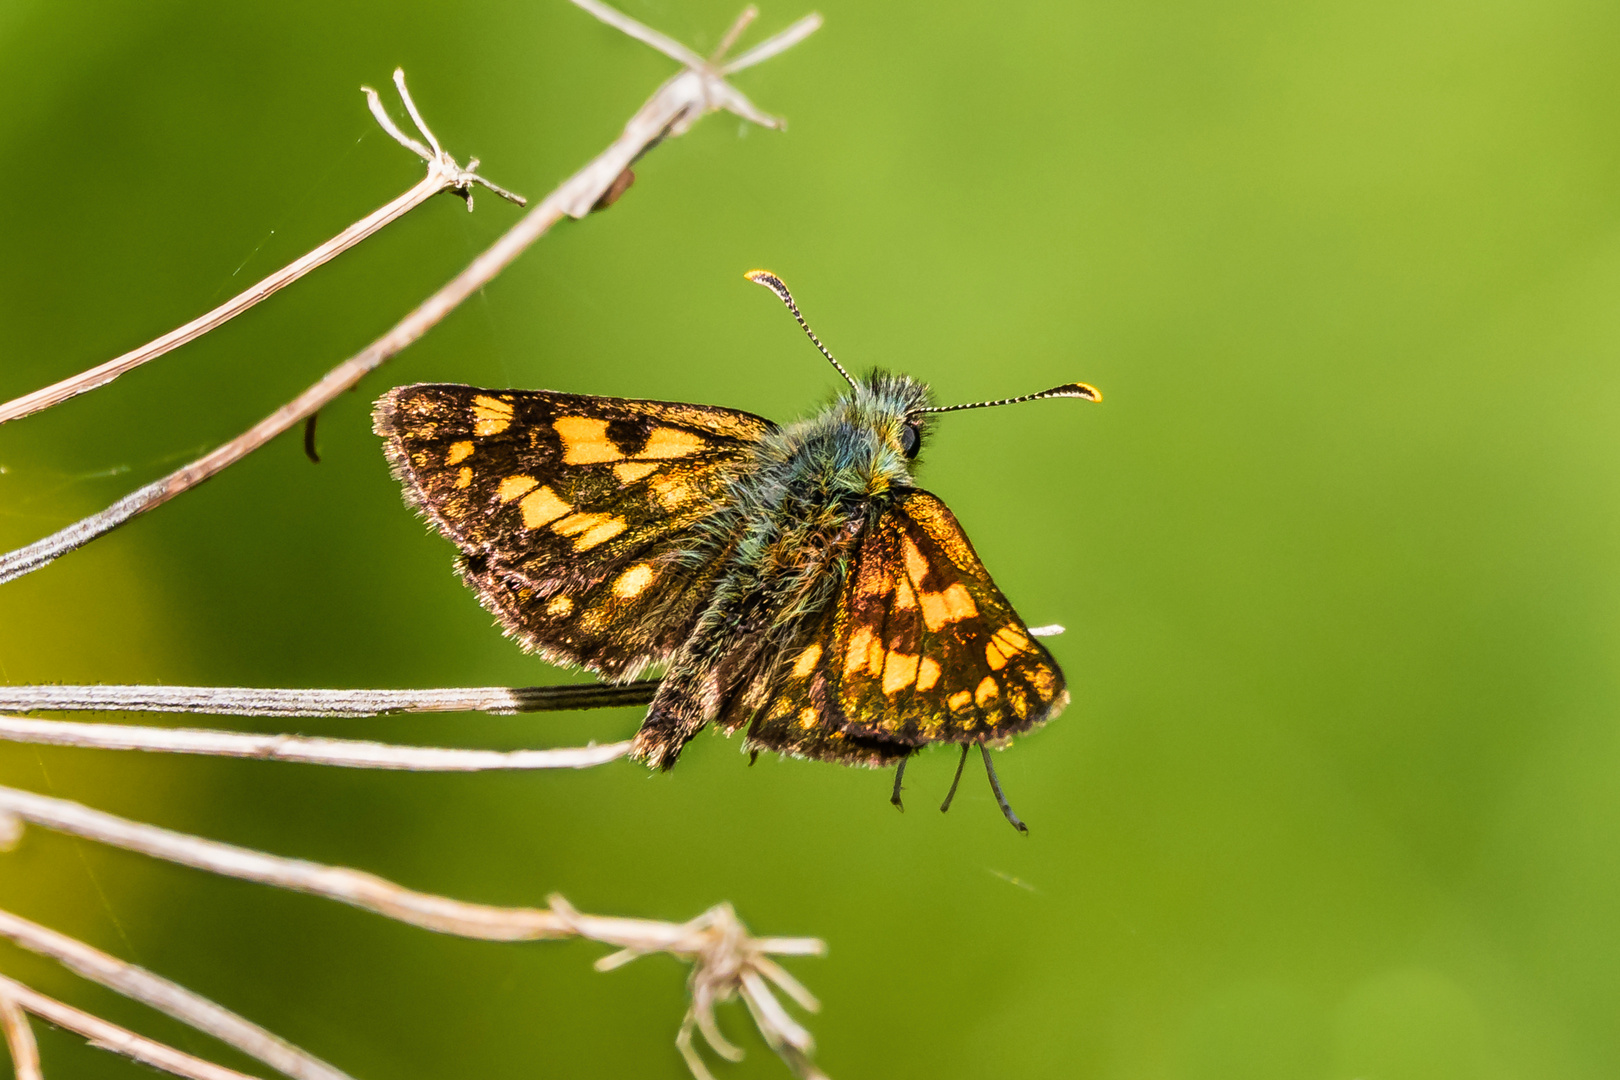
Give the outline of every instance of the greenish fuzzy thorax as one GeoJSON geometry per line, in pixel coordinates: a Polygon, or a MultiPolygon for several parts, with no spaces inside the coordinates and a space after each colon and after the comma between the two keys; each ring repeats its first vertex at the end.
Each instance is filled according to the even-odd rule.
{"type": "Polygon", "coordinates": [[[909,419],[916,424],[915,410],[928,404],[928,387],[908,377],[874,372],[849,394],[842,395],[814,416],[785,425],[761,441],[748,474],[733,488],[730,515],[743,532],[736,561],[768,577],[824,550],[841,532],[863,520],[874,504],[884,501],[894,489],[911,486],[913,461],[902,452],[902,432],[909,419]]]}
{"type": "Polygon", "coordinates": [[[892,488],[910,486],[913,461],[902,452],[902,432],[909,418],[914,425],[921,419],[914,412],[929,403],[928,387],[906,376],[875,372],[851,393],[842,395],[817,414],[782,427],[762,441],[756,455],[756,473],[738,492],[757,505],[744,507],[745,515],[776,506],[793,505],[847,509],[856,503],[885,496],[892,488]]]}
{"type": "Polygon", "coordinates": [[[903,449],[904,430],[909,423],[921,441],[922,416],[916,412],[930,403],[928,386],[907,376],[874,372],[813,416],[780,427],[761,441],[751,462],[732,483],[726,507],[702,526],[708,542],[691,554],[696,560],[724,559],[712,601],[700,617],[687,647],[689,671],[700,674],[742,637],[755,636],[762,644],[779,646],[792,638],[803,619],[824,609],[842,583],[845,559],[862,526],[895,494],[911,487],[915,456],[908,458],[903,449]]]}

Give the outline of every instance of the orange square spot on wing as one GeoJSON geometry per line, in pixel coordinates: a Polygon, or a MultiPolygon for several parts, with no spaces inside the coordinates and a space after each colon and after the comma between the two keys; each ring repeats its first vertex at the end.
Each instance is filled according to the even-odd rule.
{"type": "Polygon", "coordinates": [[[503,503],[510,502],[522,497],[537,486],[539,482],[532,477],[519,475],[503,477],[497,489],[496,496],[503,503]]]}
{"type": "Polygon", "coordinates": [[[920,660],[916,683],[916,689],[920,692],[925,692],[930,690],[936,685],[941,674],[941,665],[931,657],[923,656],[920,660]]]}
{"type": "Polygon", "coordinates": [[[560,417],[553,421],[553,427],[562,441],[563,459],[564,464],[584,464],[621,461],[624,457],[607,433],[608,421],[585,417],[560,417]]]}
{"type": "Polygon", "coordinates": [[[920,659],[918,655],[891,651],[887,653],[883,668],[883,677],[882,688],[885,695],[893,695],[916,682],[920,659]]]}
{"type": "Polygon", "coordinates": [[[863,626],[857,628],[851,636],[847,645],[844,661],[844,673],[846,677],[851,676],[867,665],[869,649],[875,642],[874,636],[869,627],[863,626]]]}
{"type": "Polygon", "coordinates": [[[700,436],[679,429],[661,426],[654,429],[645,444],[636,456],[641,458],[664,459],[687,456],[708,448],[709,443],[700,436]]]}
{"type": "Polygon", "coordinates": [[[801,679],[809,676],[819,661],[823,651],[822,646],[818,643],[812,643],[801,652],[792,669],[792,677],[801,679]]]}
{"type": "Polygon", "coordinates": [[[614,594],[625,599],[632,599],[644,592],[654,579],[655,573],[651,565],[645,562],[638,562],[630,567],[615,580],[613,587],[614,594]]]}
{"type": "Polygon", "coordinates": [[[549,486],[543,486],[523,497],[519,504],[524,527],[528,529],[538,528],[569,514],[573,509],[571,505],[557,497],[549,486]]]}
{"type": "Polygon", "coordinates": [[[483,437],[499,434],[505,431],[510,424],[514,410],[509,402],[486,395],[476,395],[473,400],[474,434],[483,437]]]}
{"type": "Polygon", "coordinates": [[[651,462],[626,462],[615,464],[613,468],[615,475],[622,484],[630,484],[645,477],[658,469],[658,464],[651,462]]]}
{"type": "Polygon", "coordinates": [[[972,597],[959,581],[940,592],[932,593],[925,592],[920,595],[923,618],[928,631],[936,633],[946,625],[974,617],[978,612],[972,597]]]}

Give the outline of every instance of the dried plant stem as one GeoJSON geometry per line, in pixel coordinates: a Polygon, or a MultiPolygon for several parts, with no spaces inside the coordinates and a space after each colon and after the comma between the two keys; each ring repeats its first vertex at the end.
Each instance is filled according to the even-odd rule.
{"type": "MultiPolygon", "coordinates": [[[[723,108],[759,124],[780,128],[781,122],[762,112],[724,80],[723,71],[692,55],[698,61],[670,79],[643,105],[609,147],[551,193],[464,270],[364,350],[332,369],[318,382],[241,435],[191,463],[42,540],[0,556],[0,584],[30,573],[214,476],[325,406],[391,357],[410,345],[496,276],[563,217],[584,218],[623,171],[660,140],[681,134],[706,113],[723,108]]],[[[819,16],[811,16],[738,58],[733,67],[769,48],[778,52],[820,26],[819,16]]],[[[603,19],[605,6],[594,0],[574,1],[603,19]]],[[[616,14],[615,25],[624,30],[627,17],[616,14]]]]}
{"type": "Polygon", "coordinates": [[[506,714],[642,705],[651,702],[659,683],[654,679],[617,685],[595,684],[516,688],[495,687],[412,690],[338,690],[126,685],[45,685],[0,687],[0,709],[21,712],[48,711],[149,712],[203,714],[219,716],[360,718],[400,714],[463,712],[506,714]]]}
{"type": "Polygon", "coordinates": [[[94,1045],[120,1054],[147,1065],[190,1080],[259,1080],[244,1073],[211,1063],[139,1035],[42,994],[14,980],[0,976],[0,994],[15,1002],[28,1012],[54,1025],[81,1035],[94,1045]]]}
{"type": "MultiPolygon", "coordinates": [[[[324,243],[205,314],[140,347],[59,382],[0,405],[0,424],[38,412],[110,383],[122,375],[213,330],[386,227],[440,192],[455,190],[465,193],[472,183],[483,183],[521,205],[524,200],[489,184],[472,171],[476,163],[464,171],[433,142],[436,153],[432,153],[401,132],[384,113],[374,91],[365,88],[373,112],[392,137],[428,160],[428,174],[410,189],[324,243]]],[[[396,83],[413,117],[417,112],[405,88],[402,74],[396,71],[396,83]]],[[[433,138],[424,126],[423,135],[433,138]]]]}
{"type": "Polygon", "coordinates": [[[238,1015],[166,979],[103,952],[87,944],[0,909],[0,934],[23,948],[55,960],[81,976],[164,1013],[235,1048],[296,1080],[352,1080],[348,1075],[238,1015]]]}
{"type": "MultiPolygon", "coordinates": [[[[681,935],[680,924],[596,916],[561,916],[549,909],[494,907],[416,892],[362,871],[276,856],[125,819],[66,800],[0,786],[0,812],[52,829],[214,873],[325,897],[434,931],[483,940],[510,941],[583,937],[643,952],[666,951],[681,935]]],[[[781,939],[768,951],[809,956],[821,952],[821,944],[810,939],[781,939]]]]}
{"type": "Polygon", "coordinates": [[[558,749],[499,751],[407,746],[364,741],[304,737],[282,734],[261,735],[202,729],[176,729],[0,716],[0,741],[114,750],[134,750],[257,759],[354,768],[439,772],[588,768],[614,761],[628,753],[630,741],[558,749]]]}
{"type": "Polygon", "coordinates": [[[722,904],[683,924],[577,913],[561,896],[551,896],[548,909],[487,906],[414,891],[366,872],[280,857],[128,820],[66,800],[0,786],[0,815],[210,872],[328,898],[436,932],[492,941],[554,940],[578,937],[614,946],[618,951],[596,963],[605,972],[649,953],[668,953],[694,964],[690,982],[692,1003],[676,1041],[699,1077],[707,1074],[690,1043],[694,1026],[721,1055],[734,1058],[741,1053],[720,1035],[713,1013],[714,1005],[740,995],[768,1043],[804,1078],[820,1077],[807,1056],[814,1047],[810,1034],[789,1015],[771,991],[773,985],[807,1009],[819,1008],[812,994],[769,957],[776,955],[822,955],[826,949],[819,940],[803,938],[753,938],[728,904],[722,904]]]}
{"type": "Polygon", "coordinates": [[[0,1025],[3,1029],[12,1061],[16,1080],[42,1080],[38,1050],[26,1013],[12,998],[0,991],[0,1025]]]}

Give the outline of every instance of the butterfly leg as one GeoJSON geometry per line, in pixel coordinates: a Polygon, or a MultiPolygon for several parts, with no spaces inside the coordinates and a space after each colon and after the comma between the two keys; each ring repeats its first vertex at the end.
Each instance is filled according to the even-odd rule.
{"type": "Polygon", "coordinates": [[[954,776],[948,792],[940,808],[942,813],[947,812],[955,796],[962,774],[968,752],[968,744],[963,744],[961,756],[954,776]]]}
{"type": "Polygon", "coordinates": [[[902,798],[902,779],[909,757],[901,757],[896,770],[894,785],[890,801],[899,811],[904,812],[902,798]]]}
{"type": "MultiPolygon", "coordinates": [[[[1020,820],[1011,807],[1001,788],[993,766],[989,750],[984,744],[979,743],[986,767],[990,785],[1005,818],[1021,833],[1027,835],[1029,831],[1027,825],[1020,820]]],[[[964,744],[964,761],[967,748],[964,744]]]]}

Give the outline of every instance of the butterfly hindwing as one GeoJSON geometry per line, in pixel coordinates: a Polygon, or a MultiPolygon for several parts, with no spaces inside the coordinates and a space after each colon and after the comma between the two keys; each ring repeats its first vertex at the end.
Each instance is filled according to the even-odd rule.
{"type": "Polygon", "coordinates": [[[460,572],[512,635],[553,662],[581,665],[612,677],[630,677],[648,664],[666,659],[684,637],[714,567],[694,564],[689,556],[696,526],[711,514],[755,442],[774,429],[770,422],[742,412],[714,407],[554,393],[425,384],[391,390],[377,404],[374,423],[410,501],[461,549],[460,572]]]}
{"type": "Polygon", "coordinates": [[[827,653],[823,642],[830,641],[838,607],[831,604],[800,644],[784,651],[768,671],[762,672],[750,697],[763,703],[751,708],[749,698],[739,694],[729,718],[735,724],[752,716],[744,747],[748,751],[768,750],[799,757],[869,767],[894,765],[914,751],[918,744],[845,732],[840,723],[844,711],[838,701],[838,684],[834,665],[822,662],[827,653]]]}
{"type": "Polygon", "coordinates": [[[861,553],[847,583],[835,639],[843,666],[842,699],[848,732],[910,740],[995,743],[1054,718],[1068,702],[1062,673],[1048,651],[1036,640],[989,575],[951,511],[931,493],[913,489],[883,520],[884,528],[861,553]]]}
{"type": "Polygon", "coordinates": [[[914,488],[879,512],[860,537],[835,603],[774,667],[750,732],[750,746],[857,764],[887,764],[928,741],[998,742],[1055,717],[1068,700],[1060,670],[996,587],[951,512],[933,495],[914,488]]]}

